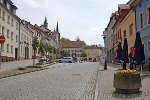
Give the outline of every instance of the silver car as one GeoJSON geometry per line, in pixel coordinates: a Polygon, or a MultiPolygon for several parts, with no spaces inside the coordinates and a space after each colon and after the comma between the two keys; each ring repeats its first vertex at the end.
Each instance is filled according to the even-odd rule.
{"type": "Polygon", "coordinates": [[[56,62],[63,63],[72,63],[73,62],[73,58],[71,57],[64,57],[56,60],[58,61],[56,62]]]}

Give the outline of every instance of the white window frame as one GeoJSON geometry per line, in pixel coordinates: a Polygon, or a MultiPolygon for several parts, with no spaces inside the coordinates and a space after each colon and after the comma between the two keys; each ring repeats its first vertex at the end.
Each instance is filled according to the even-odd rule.
{"type": "Polygon", "coordinates": [[[147,43],[148,47],[147,45],[148,49],[147,47],[148,51],[148,58],[150,58],[150,39],[147,43]]]}
{"type": "Polygon", "coordinates": [[[0,19],[2,16],[2,9],[0,7],[0,19]]]}
{"type": "Polygon", "coordinates": [[[13,23],[14,25],[14,20],[15,19],[11,18],[11,25],[14,26],[13,23]]]}
{"type": "Polygon", "coordinates": [[[2,19],[5,20],[5,11],[3,11],[2,14],[2,19]]]}
{"type": "Polygon", "coordinates": [[[147,24],[150,25],[150,6],[148,6],[147,9],[147,24]]]}
{"type": "Polygon", "coordinates": [[[13,53],[13,46],[11,46],[11,53],[13,53]]]}
{"type": "Polygon", "coordinates": [[[134,23],[130,24],[129,28],[129,32],[130,36],[133,34],[133,24],[134,23]],[[132,29],[131,30],[131,28],[132,28],[132,29]]]}
{"type": "Polygon", "coordinates": [[[0,48],[2,50],[4,50],[4,44],[0,44],[1,47],[0,48]]]}
{"type": "Polygon", "coordinates": [[[8,28],[7,30],[7,38],[10,38],[9,33],[10,32],[8,28]]]}
{"type": "Polygon", "coordinates": [[[11,32],[11,40],[13,40],[13,32],[11,32]]]}
{"type": "Polygon", "coordinates": [[[16,42],[18,42],[18,35],[16,35],[16,42]]]}
{"type": "Polygon", "coordinates": [[[4,35],[5,31],[5,27],[3,25],[2,27],[2,35],[4,35]]]}
{"type": "Polygon", "coordinates": [[[143,29],[144,27],[144,21],[143,17],[143,13],[142,11],[139,15],[140,24],[138,25],[140,25],[139,29],[143,29]],[[141,14],[142,16],[142,24],[141,21],[141,14]]]}
{"type": "Polygon", "coordinates": [[[7,21],[10,25],[10,16],[8,14],[7,19],[7,21]]]}
{"type": "Polygon", "coordinates": [[[18,26],[19,26],[18,22],[16,22],[16,28],[18,31],[18,26]]]}
{"type": "Polygon", "coordinates": [[[9,44],[6,44],[7,50],[8,53],[9,51],[9,44]]]}

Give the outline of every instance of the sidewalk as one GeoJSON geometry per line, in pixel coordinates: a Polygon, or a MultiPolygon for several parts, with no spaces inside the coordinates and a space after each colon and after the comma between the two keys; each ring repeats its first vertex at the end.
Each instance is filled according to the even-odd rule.
{"type": "MultiPolygon", "coordinates": [[[[1,63],[0,72],[3,71],[4,71],[16,68],[21,67],[25,67],[26,66],[34,64],[33,63],[33,59],[29,59],[31,60],[21,60],[17,61],[3,62],[1,63]]],[[[35,59],[35,63],[39,62],[37,61],[39,60],[35,59]]]]}
{"type": "MultiPolygon", "coordinates": [[[[107,65],[107,70],[99,70],[98,77],[98,93],[97,100],[150,100],[150,71],[143,71],[143,74],[147,74],[149,76],[143,76],[141,77],[142,85],[141,89],[140,90],[141,92],[134,94],[123,94],[117,93],[115,92],[115,88],[113,86],[113,81],[114,73],[115,73],[117,69],[121,69],[122,67],[120,65],[108,64],[107,65]]],[[[99,69],[102,69],[100,68],[104,66],[100,66],[99,69]]]]}

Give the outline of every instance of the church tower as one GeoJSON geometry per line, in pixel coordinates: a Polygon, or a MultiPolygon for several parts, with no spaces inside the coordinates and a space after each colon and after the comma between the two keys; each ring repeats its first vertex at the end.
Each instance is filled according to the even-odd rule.
{"type": "Polygon", "coordinates": [[[58,34],[59,32],[58,21],[57,20],[56,31],[58,34]]]}
{"type": "Polygon", "coordinates": [[[44,27],[47,28],[48,28],[48,24],[47,19],[45,16],[44,27]]]}

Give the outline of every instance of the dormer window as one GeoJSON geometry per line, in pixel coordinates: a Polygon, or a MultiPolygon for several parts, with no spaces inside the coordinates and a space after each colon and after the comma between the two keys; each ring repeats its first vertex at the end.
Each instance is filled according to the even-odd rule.
{"type": "Polygon", "coordinates": [[[11,12],[11,6],[7,1],[7,7],[11,12]]]}
{"type": "Polygon", "coordinates": [[[3,0],[0,0],[1,3],[3,3],[3,0]]]}

